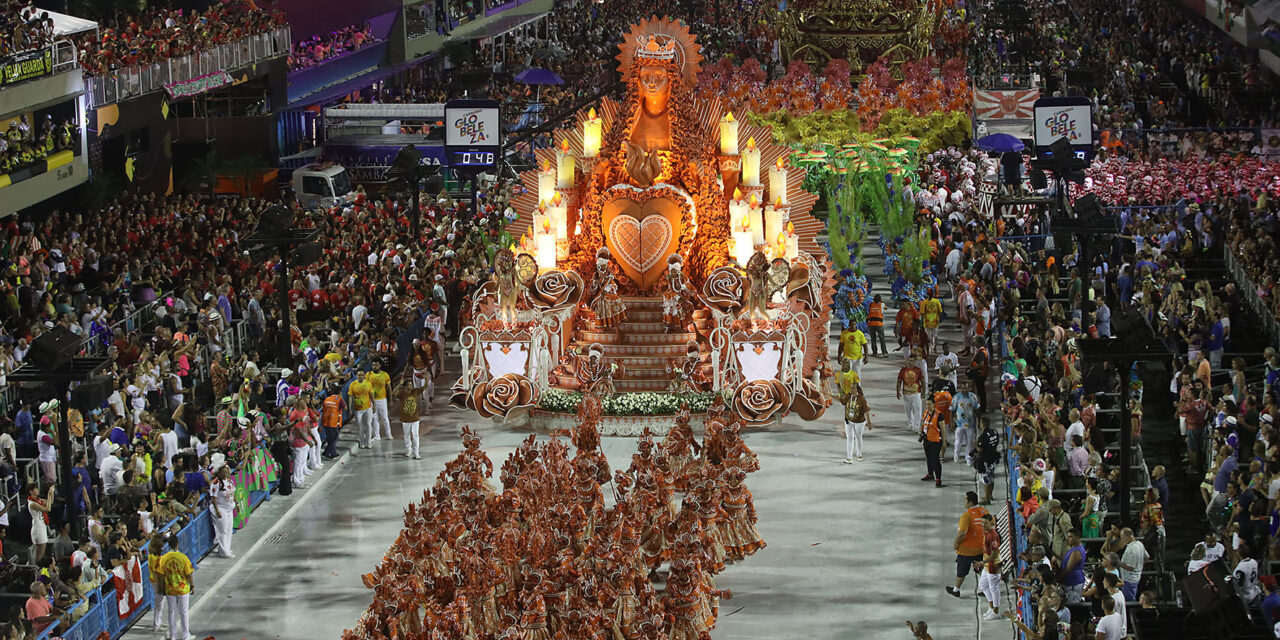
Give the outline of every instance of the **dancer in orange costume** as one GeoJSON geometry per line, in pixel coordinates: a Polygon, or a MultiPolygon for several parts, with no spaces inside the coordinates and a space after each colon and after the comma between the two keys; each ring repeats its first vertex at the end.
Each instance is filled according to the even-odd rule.
{"type": "Polygon", "coordinates": [[[740,468],[735,467],[726,471],[721,506],[725,518],[720,523],[720,539],[724,545],[728,559],[734,562],[741,561],[766,546],[755,526],[757,517],[751,492],[744,484],[746,473],[740,468]]]}
{"type": "Polygon", "coordinates": [[[717,424],[717,428],[713,430],[708,428],[703,445],[703,456],[706,461],[714,465],[736,466],[748,473],[759,471],[759,459],[740,436],[741,422],[735,420],[721,427],[717,424]]]}
{"type": "Polygon", "coordinates": [[[687,404],[682,404],[675,418],[673,427],[664,438],[661,448],[666,467],[665,471],[671,479],[673,488],[677,491],[684,491],[687,485],[687,475],[690,471],[696,455],[701,449],[694,436],[690,422],[690,412],[687,404]]]}
{"type": "Polygon", "coordinates": [[[526,640],[552,640],[548,627],[547,610],[543,597],[539,591],[539,585],[534,585],[523,600],[523,611],[520,621],[520,626],[526,640]]]}

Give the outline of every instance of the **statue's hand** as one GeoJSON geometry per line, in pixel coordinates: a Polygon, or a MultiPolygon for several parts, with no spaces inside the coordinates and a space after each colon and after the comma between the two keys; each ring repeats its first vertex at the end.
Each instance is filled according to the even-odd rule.
{"type": "Polygon", "coordinates": [[[655,177],[660,173],[661,163],[656,154],[651,154],[635,143],[627,142],[626,167],[627,173],[639,187],[646,188],[652,184],[655,177]]]}

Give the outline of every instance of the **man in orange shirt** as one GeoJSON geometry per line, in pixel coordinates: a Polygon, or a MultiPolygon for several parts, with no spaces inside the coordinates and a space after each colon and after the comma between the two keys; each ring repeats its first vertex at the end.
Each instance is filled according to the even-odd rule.
{"type": "Polygon", "coordinates": [[[883,312],[884,306],[880,295],[875,295],[869,306],[867,318],[868,332],[868,346],[871,354],[880,357],[887,357],[887,348],[884,337],[884,319],[883,312]]]}
{"type": "Polygon", "coordinates": [[[340,429],[342,425],[342,416],[344,408],[344,403],[338,389],[335,387],[330,389],[322,405],[321,420],[322,433],[324,444],[323,458],[330,460],[338,458],[337,447],[340,429]]]}
{"type": "Polygon", "coordinates": [[[896,392],[897,398],[904,401],[904,406],[909,430],[919,430],[921,426],[922,404],[922,393],[924,389],[923,372],[908,360],[901,368],[897,378],[896,392]]]}
{"type": "Polygon", "coordinates": [[[917,312],[914,304],[908,301],[904,301],[895,318],[895,333],[899,343],[899,350],[910,347],[914,342],[916,332],[917,312]]]}
{"type": "Polygon", "coordinates": [[[928,473],[920,481],[934,481],[936,488],[945,486],[942,482],[941,452],[943,447],[941,416],[931,405],[925,410],[920,436],[924,449],[928,473]]]}
{"type": "Polygon", "coordinates": [[[958,531],[953,545],[956,552],[956,564],[957,574],[955,585],[946,587],[946,592],[958,599],[961,595],[960,588],[975,564],[983,559],[985,532],[983,526],[983,518],[988,512],[978,504],[978,497],[976,491],[967,491],[964,500],[965,511],[961,516],[958,523],[958,531]]]}

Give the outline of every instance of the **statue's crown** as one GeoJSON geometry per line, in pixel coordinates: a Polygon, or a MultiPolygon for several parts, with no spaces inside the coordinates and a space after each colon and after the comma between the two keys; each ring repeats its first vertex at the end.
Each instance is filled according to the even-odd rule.
{"type": "Polygon", "coordinates": [[[655,35],[640,36],[636,52],[636,58],[640,61],[663,61],[674,60],[676,56],[676,45],[674,39],[668,36],[655,35]]]}

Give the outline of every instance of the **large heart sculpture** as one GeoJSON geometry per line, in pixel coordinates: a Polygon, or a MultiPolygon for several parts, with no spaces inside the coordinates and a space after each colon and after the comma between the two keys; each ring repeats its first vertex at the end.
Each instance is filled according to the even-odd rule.
{"type": "Polygon", "coordinates": [[[643,190],[627,187],[615,187],[607,193],[601,220],[607,246],[627,277],[642,291],[648,291],[661,280],[665,270],[667,256],[678,251],[680,237],[683,230],[681,205],[674,198],[681,195],[671,187],[661,186],[643,190]]]}

